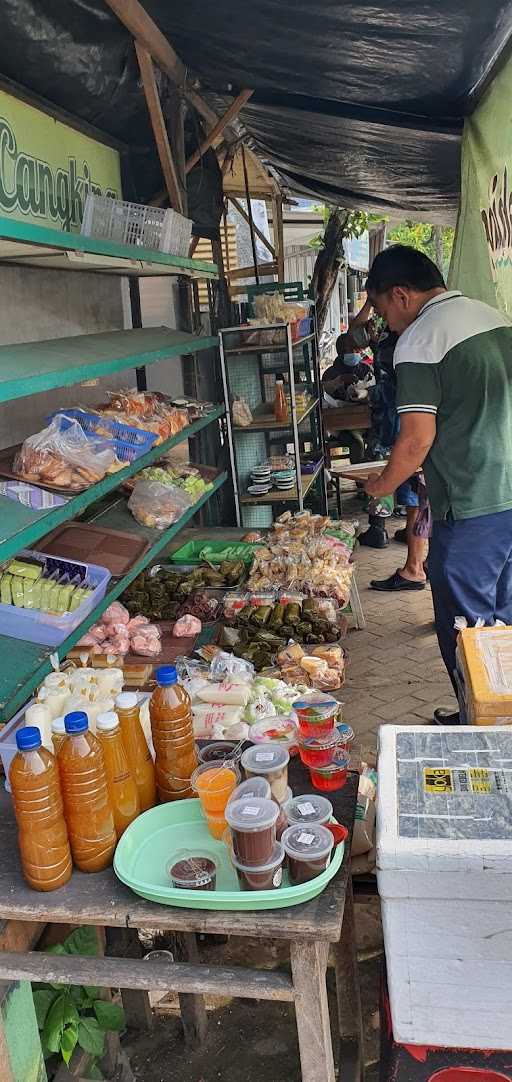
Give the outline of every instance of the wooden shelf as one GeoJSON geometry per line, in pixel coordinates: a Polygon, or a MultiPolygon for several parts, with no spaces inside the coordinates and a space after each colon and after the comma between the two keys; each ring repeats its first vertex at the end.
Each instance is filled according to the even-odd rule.
{"type": "Polygon", "coordinates": [[[84,380],[99,378],[128,369],[150,365],[159,361],[218,346],[217,338],[212,336],[198,337],[185,332],[161,327],[113,331],[38,341],[0,347],[0,402],[5,402],[43,391],[76,384],[84,380]]]}
{"type": "MultiPolygon", "coordinates": [[[[166,441],[153,447],[149,451],[115,474],[106,475],[103,480],[80,493],[73,496],[63,505],[47,511],[36,511],[4,496],[0,496],[0,519],[2,523],[0,534],[0,561],[4,561],[17,553],[20,549],[31,546],[64,522],[74,518],[83,513],[91,504],[118,488],[122,482],[156,461],[169,450],[193,436],[223,416],[225,411],[223,406],[217,406],[204,417],[194,422],[166,441]]],[[[134,523],[132,516],[129,522],[134,523]]]]}
{"type": "MultiPolygon", "coordinates": [[[[224,352],[226,356],[230,356],[239,354],[254,353],[258,353],[263,354],[279,352],[287,352],[287,342],[285,337],[283,344],[276,344],[264,346],[256,344],[250,344],[244,347],[240,346],[229,348],[225,348],[224,352]]],[[[314,333],[292,342],[292,349],[301,346],[305,343],[311,341],[315,337],[314,333]]]]}
{"type": "Polygon", "coordinates": [[[163,531],[151,530],[138,524],[128,510],[126,498],[120,498],[118,502],[98,515],[94,521],[106,527],[120,528],[146,538],[151,542],[151,547],[124,577],[110,583],[106,596],[80,626],[58,647],[43,646],[0,635],[0,650],[3,660],[0,672],[0,722],[7,721],[25,702],[44,677],[52,668],[50,656],[57,653],[61,660],[92,624],[96,622],[105,610],[144,569],[154,558],[197,512],[227,482],[228,473],[223,471],[213,483],[212,487],[184,513],[178,521],[163,531]]]}
{"type": "Polygon", "coordinates": [[[36,225],[12,218],[0,216],[0,262],[34,266],[46,269],[60,269],[139,277],[151,276],[184,275],[196,278],[218,278],[218,269],[215,264],[195,260],[133,245],[126,245],[104,239],[89,237],[36,225]]]}
{"type": "MultiPolygon", "coordinates": [[[[292,430],[293,426],[291,417],[284,423],[277,423],[273,414],[266,412],[266,405],[253,412],[254,421],[249,425],[244,427],[233,426],[233,433],[249,433],[257,431],[267,431],[265,430],[277,431],[281,430],[285,431],[292,430]]],[[[305,410],[297,415],[297,424],[300,425],[318,404],[318,398],[314,398],[308,405],[305,410]]]]}
{"type": "MultiPolygon", "coordinates": [[[[255,496],[250,494],[246,494],[240,497],[240,504],[265,505],[273,503],[279,503],[298,502],[298,497],[297,486],[287,491],[272,490],[268,493],[261,496],[255,496]]],[[[303,499],[306,496],[317,478],[324,467],[323,458],[314,473],[301,473],[301,487],[303,499]]]]}

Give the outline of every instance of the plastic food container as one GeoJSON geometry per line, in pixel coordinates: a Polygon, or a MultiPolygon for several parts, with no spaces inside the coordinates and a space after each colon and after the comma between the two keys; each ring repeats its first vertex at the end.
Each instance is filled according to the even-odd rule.
{"type": "Polygon", "coordinates": [[[248,595],[249,604],[255,607],[265,606],[274,604],[277,594],[277,590],[270,590],[268,591],[260,591],[248,595]]]}
{"type": "Polygon", "coordinates": [[[333,762],[328,766],[320,768],[310,767],[310,778],[314,787],[322,791],[333,791],[341,788],[346,784],[348,773],[348,759],[341,759],[333,762]]]}
{"type": "Polygon", "coordinates": [[[307,737],[317,737],[329,733],[334,729],[340,708],[340,704],[337,700],[318,691],[311,691],[293,703],[293,708],[297,715],[301,733],[307,737]]]}
{"type": "Polygon", "coordinates": [[[200,764],[207,763],[215,763],[227,761],[237,761],[241,758],[239,754],[234,756],[235,749],[239,746],[239,742],[231,741],[217,741],[219,742],[210,743],[199,750],[198,755],[200,764]]]}
{"type": "Polygon", "coordinates": [[[175,857],[168,869],[168,873],[174,887],[179,889],[206,890],[215,890],[217,869],[217,863],[208,855],[192,855],[186,853],[182,856],[175,857]]]}
{"type": "Polygon", "coordinates": [[[228,766],[207,763],[203,763],[194,770],[190,780],[192,787],[199,797],[204,814],[216,816],[223,814],[230,795],[237,784],[240,776],[238,768],[233,762],[228,766]]]}
{"type": "Polygon", "coordinates": [[[282,834],[289,824],[284,807],[284,806],[292,797],[292,791],[289,786],[286,793],[285,801],[279,804],[279,814],[276,823],[276,837],[278,841],[280,841],[282,834]]]}
{"type": "Polygon", "coordinates": [[[280,841],[275,842],[270,860],[263,865],[255,867],[244,864],[238,860],[233,852],[232,861],[237,873],[241,890],[270,890],[279,888],[282,883],[283,871],[282,867],[285,855],[284,849],[280,841]]]}
{"type": "Polygon", "coordinates": [[[290,756],[287,749],[274,743],[258,744],[246,750],[242,756],[241,763],[246,775],[258,775],[266,777],[270,784],[272,794],[280,805],[285,800],[288,786],[288,765],[290,756]]]}
{"type": "Polygon", "coordinates": [[[354,731],[347,723],[341,723],[336,726],[340,737],[340,746],[343,751],[344,756],[348,759],[350,752],[350,746],[354,740],[354,731]]]}
{"type": "Polygon", "coordinates": [[[307,794],[294,797],[287,801],[283,807],[289,825],[316,823],[320,825],[327,823],[331,819],[333,811],[331,802],[324,797],[313,794],[307,794]]]}
{"type": "Polygon", "coordinates": [[[288,715],[280,715],[272,717],[263,718],[250,727],[250,739],[255,743],[263,743],[274,742],[287,749],[290,755],[295,754],[298,749],[298,721],[297,716],[293,711],[288,715]]]}
{"type": "Polygon", "coordinates": [[[240,799],[247,798],[271,799],[271,790],[270,785],[267,779],[259,776],[254,776],[240,783],[233,791],[228,801],[228,804],[240,799]]]}
{"type": "Polygon", "coordinates": [[[276,837],[276,824],[279,814],[279,807],[274,801],[260,798],[245,798],[228,804],[225,813],[226,821],[231,829],[234,855],[243,865],[256,866],[263,866],[271,860],[276,837]]]}
{"type": "MultiPolygon", "coordinates": [[[[53,646],[59,645],[78,627],[105,596],[111,574],[103,567],[93,564],[67,561],[59,558],[59,564],[63,566],[69,564],[70,573],[79,568],[84,568],[83,581],[93,591],[74,611],[56,615],[34,609],[20,608],[14,605],[0,603],[0,633],[10,637],[44,645],[53,646]]],[[[23,550],[17,555],[20,560],[24,557],[46,559],[46,554],[34,551],[23,550]]],[[[56,560],[54,556],[48,554],[48,560],[56,560]]]]}
{"type": "Polygon", "coordinates": [[[344,752],[344,748],[342,747],[337,729],[333,729],[330,733],[316,737],[306,737],[301,734],[299,736],[299,752],[301,760],[304,764],[310,767],[320,768],[330,765],[334,758],[339,758],[344,752]]]}
{"type": "Polygon", "coordinates": [[[287,828],[282,837],[282,844],[287,855],[290,884],[297,885],[307,882],[322,873],[328,866],[334,841],[333,835],[326,827],[315,823],[304,825],[298,824],[287,828]]]}

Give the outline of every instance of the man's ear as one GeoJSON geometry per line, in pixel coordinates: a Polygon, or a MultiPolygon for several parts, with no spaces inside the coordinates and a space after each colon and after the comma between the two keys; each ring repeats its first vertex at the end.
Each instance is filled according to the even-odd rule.
{"type": "Polygon", "coordinates": [[[406,287],[398,286],[394,286],[392,290],[393,300],[403,309],[408,309],[411,301],[411,291],[406,287]]]}

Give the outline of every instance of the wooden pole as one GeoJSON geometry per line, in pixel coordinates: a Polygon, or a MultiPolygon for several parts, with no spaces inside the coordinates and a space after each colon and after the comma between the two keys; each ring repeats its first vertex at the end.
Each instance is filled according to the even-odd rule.
{"type": "Polygon", "coordinates": [[[230,264],[229,243],[229,239],[227,218],[226,209],[224,209],[223,218],[223,226],[224,238],[226,261],[226,270],[228,277],[230,272],[230,264]]]}
{"type": "Polygon", "coordinates": [[[178,172],[172,155],[156,83],[152,58],[147,49],[136,41],[135,45],[145,96],[162,169],[171,206],[174,210],[183,211],[178,172]]]}
{"type": "Polygon", "coordinates": [[[166,38],[145,10],[139,0],[106,0],[107,4],[132,35],[137,42],[146,49],[158,64],[169,76],[176,85],[180,86],[185,83],[186,73],[186,68],[166,38]]]}
{"type": "Polygon", "coordinates": [[[254,267],[254,276],[257,284],[259,285],[259,280],[256,243],[253,218],[252,213],[250,194],[247,169],[245,151],[243,143],[241,149],[247,206],[252,250],[254,267]]]}
{"type": "Polygon", "coordinates": [[[274,240],[277,252],[278,274],[278,281],[283,283],[285,278],[284,261],[284,238],[283,215],[283,202],[282,195],[280,192],[275,199],[275,210],[276,220],[274,232],[274,240]]]}
{"type": "Polygon", "coordinates": [[[186,106],[181,91],[173,89],[168,97],[169,107],[166,111],[166,119],[170,137],[170,142],[173,148],[183,213],[186,214],[188,201],[186,184],[185,161],[185,135],[184,126],[186,106]]]}
{"type": "Polygon", "coordinates": [[[229,123],[237,116],[241,109],[251,96],[254,91],[245,89],[239,93],[223,116],[219,118],[214,128],[210,131],[205,139],[188,160],[186,164],[186,172],[188,173],[212,145],[214,141],[224,130],[229,123]]]}
{"type": "MultiPolygon", "coordinates": [[[[267,249],[271,255],[273,259],[276,259],[276,251],[265,236],[259,229],[257,225],[253,221],[254,230],[257,236],[267,249]]],[[[246,222],[250,225],[249,217],[242,204],[233,196],[226,193],[228,199],[233,205],[246,222]]]]}

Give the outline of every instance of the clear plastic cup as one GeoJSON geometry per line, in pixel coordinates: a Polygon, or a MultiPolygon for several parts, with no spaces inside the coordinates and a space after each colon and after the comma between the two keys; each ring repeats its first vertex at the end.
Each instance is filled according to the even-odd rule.
{"type": "Polygon", "coordinates": [[[228,765],[210,763],[202,764],[195,769],[191,777],[191,785],[201,801],[202,808],[205,815],[215,815],[223,814],[230,796],[239,781],[240,775],[237,765],[232,762],[228,765]]]}
{"type": "Polygon", "coordinates": [[[271,791],[270,784],[266,778],[258,776],[253,776],[240,783],[233,791],[229,797],[228,804],[236,800],[247,798],[271,799],[271,791]]]}
{"type": "Polygon", "coordinates": [[[344,754],[344,747],[339,736],[337,729],[333,729],[330,733],[316,737],[306,737],[302,734],[299,735],[299,752],[301,760],[305,765],[315,768],[321,768],[330,765],[333,760],[344,754]]]}
{"type": "Polygon", "coordinates": [[[241,757],[239,753],[235,754],[236,749],[239,747],[239,742],[231,741],[219,741],[207,744],[198,751],[199,763],[215,763],[231,761],[238,762],[241,757]]]}
{"type": "Polygon", "coordinates": [[[337,724],[337,729],[340,739],[340,745],[343,751],[344,757],[348,758],[355,736],[354,732],[350,725],[343,723],[337,724]]]}
{"type": "Polygon", "coordinates": [[[217,869],[217,863],[210,854],[192,853],[186,851],[181,854],[177,852],[168,866],[168,874],[172,882],[173,887],[180,889],[211,891],[215,890],[217,869]]]}
{"type": "Polygon", "coordinates": [[[291,885],[297,885],[307,882],[321,874],[328,866],[334,841],[332,833],[324,826],[314,823],[306,825],[297,824],[287,828],[283,834],[281,841],[288,858],[288,870],[291,885]]]}
{"type": "Polygon", "coordinates": [[[242,754],[241,764],[247,776],[264,776],[269,782],[273,797],[281,804],[286,798],[288,783],[288,765],[290,757],[288,750],[274,743],[253,745],[242,754]]]}
{"type": "Polygon", "coordinates": [[[225,817],[232,834],[234,854],[242,864],[252,866],[262,866],[270,860],[276,839],[276,824],[279,814],[279,805],[272,800],[248,797],[226,805],[225,817]]]}
{"type": "Polygon", "coordinates": [[[311,781],[314,787],[321,791],[335,791],[341,789],[346,783],[348,775],[348,760],[344,759],[340,759],[333,762],[325,767],[319,768],[309,767],[311,781]]]}
{"type": "Polygon", "coordinates": [[[273,742],[287,749],[291,756],[298,751],[298,721],[297,716],[293,710],[290,714],[264,718],[252,725],[250,731],[250,738],[253,743],[268,743],[273,742]]]}
{"type": "Polygon", "coordinates": [[[283,809],[287,818],[288,825],[316,823],[323,825],[329,822],[333,813],[332,803],[326,798],[315,794],[307,794],[293,797],[284,804],[283,809]]]}
{"type": "Polygon", "coordinates": [[[336,699],[321,692],[312,690],[293,703],[293,708],[297,715],[301,734],[306,737],[317,737],[328,733],[334,729],[340,709],[340,704],[336,699]]]}
{"type": "Polygon", "coordinates": [[[283,869],[283,864],[285,856],[284,848],[280,842],[276,841],[274,845],[271,857],[264,865],[256,866],[247,865],[240,862],[233,853],[232,861],[237,873],[241,890],[270,890],[277,889],[282,885],[283,869]]]}
{"type": "Polygon", "coordinates": [[[209,832],[213,838],[219,841],[224,840],[224,835],[227,829],[227,822],[224,814],[215,815],[207,814],[206,816],[206,820],[209,832]]]}

